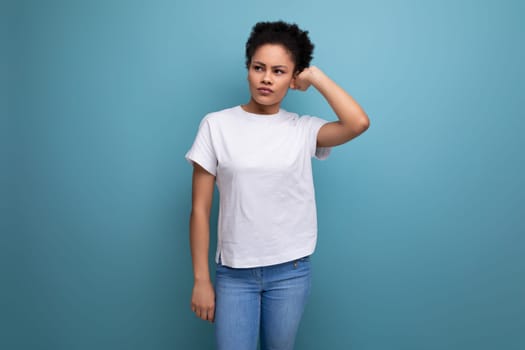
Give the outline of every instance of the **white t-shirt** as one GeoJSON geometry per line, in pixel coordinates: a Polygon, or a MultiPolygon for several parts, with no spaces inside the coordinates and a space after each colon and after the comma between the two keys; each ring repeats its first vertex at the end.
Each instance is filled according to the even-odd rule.
{"type": "Polygon", "coordinates": [[[316,148],[318,130],[328,121],[316,117],[296,115],[282,109],[275,115],[259,115],[246,112],[239,106],[206,115],[201,122],[195,141],[186,155],[188,161],[197,163],[216,177],[220,200],[216,261],[230,267],[243,268],[273,265],[310,255],[314,251],[317,238],[317,220],[311,158],[325,159],[330,154],[330,148],[316,148]]]}

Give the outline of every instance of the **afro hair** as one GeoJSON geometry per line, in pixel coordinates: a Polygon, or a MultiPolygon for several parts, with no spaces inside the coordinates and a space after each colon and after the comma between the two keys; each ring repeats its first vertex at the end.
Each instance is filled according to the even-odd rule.
{"type": "Polygon", "coordinates": [[[255,24],[246,43],[246,66],[249,67],[253,56],[256,50],[261,46],[267,44],[278,44],[284,46],[290,53],[295,64],[295,72],[300,72],[309,66],[311,61],[314,47],[308,36],[308,31],[301,30],[296,24],[290,24],[280,20],[275,22],[259,22],[255,24]]]}

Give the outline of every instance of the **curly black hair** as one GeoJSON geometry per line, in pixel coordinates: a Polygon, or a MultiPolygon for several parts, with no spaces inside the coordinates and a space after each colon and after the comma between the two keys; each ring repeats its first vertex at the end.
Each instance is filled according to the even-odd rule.
{"type": "Polygon", "coordinates": [[[265,44],[278,44],[282,45],[290,52],[295,64],[295,72],[300,72],[309,66],[312,57],[314,46],[308,36],[308,31],[301,30],[296,24],[287,23],[283,21],[278,21],[274,22],[259,22],[255,24],[246,43],[246,67],[249,68],[253,56],[257,48],[265,44]]]}

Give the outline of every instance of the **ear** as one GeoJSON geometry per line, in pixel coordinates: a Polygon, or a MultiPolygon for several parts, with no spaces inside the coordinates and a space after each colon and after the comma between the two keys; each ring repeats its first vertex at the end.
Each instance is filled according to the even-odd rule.
{"type": "Polygon", "coordinates": [[[300,72],[295,72],[293,75],[293,77],[290,83],[290,86],[288,86],[292,89],[297,89],[296,83],[296,79],[299,73],[300,72]]]}

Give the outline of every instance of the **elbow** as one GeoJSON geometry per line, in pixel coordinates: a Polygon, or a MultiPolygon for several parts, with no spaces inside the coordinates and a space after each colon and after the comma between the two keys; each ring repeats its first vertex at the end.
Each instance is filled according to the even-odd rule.
{"type": "Polygon", "coordinates": [[[365,115],[362,122],[362,126],[363,132],[367,130],[370,126],[370,121],[368,117],[368,116],[365,115]]]}
{"type": "Polygon", "coordinates": [[[209,207],[199,206],[192,206],[191,212],[190,215],[190,221],[195,220],[200,220],[202,219],[209,220],[210,215],[211,211],[209,207]]]}
{"type": "Polygon", "coordinates": [[[363,116],[363,117],[353,123],[351,127],[348,128],[345,134],[343,143],[345,143],[357,137],[363,133],[368,129],[370,125],[370,121],[366,115],[363,116]]]}
{"type": "Polygon", "coordinates": [[[358,122],[356,126],[357,131],[356,129],[358,135],[364,133],[370,126],[370,121],[367,115],[365,114],[363,114],[363,115],[358,122]]]}

